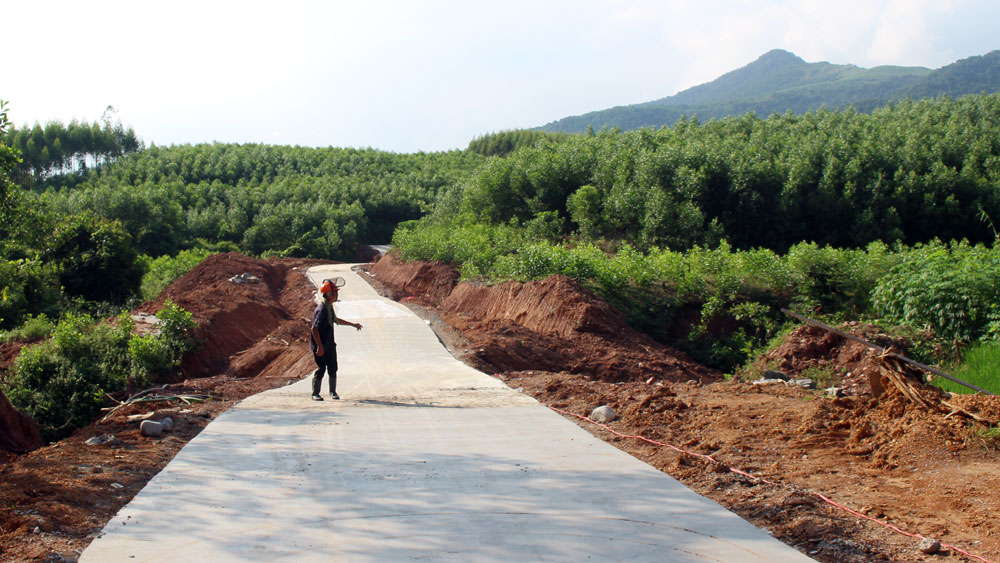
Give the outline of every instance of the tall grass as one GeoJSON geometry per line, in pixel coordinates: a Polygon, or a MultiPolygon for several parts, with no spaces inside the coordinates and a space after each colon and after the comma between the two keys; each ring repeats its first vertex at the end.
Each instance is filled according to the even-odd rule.
{"type": "MultiPolygon", "coordinates": [[[[986,342],[973,344],[963,355],[961,362],[948,366],[950,374],[957,378],[992,392],[1000,394],[1000,343],[994,342],[986,342]]],[[[973,390],[943,378],[934,378],[933,384],[947,391],[960,394],[973,393],[973,390]]]]}

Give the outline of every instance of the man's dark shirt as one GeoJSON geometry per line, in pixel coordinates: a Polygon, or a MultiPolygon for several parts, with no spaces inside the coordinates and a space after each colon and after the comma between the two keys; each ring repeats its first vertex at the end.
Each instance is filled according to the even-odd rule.
{"type": "MultiPolygon", "coordinates": [[[[335,343],[333,323],[337,317],[333,310],[332,306],[328,306],[324,301],[316,305],[311,326],[317,328],[324,348],[324,352],[332,349],[335,343]]],[[[317,347],[310,329],[310,349],[314,354],[317,347]]]]}

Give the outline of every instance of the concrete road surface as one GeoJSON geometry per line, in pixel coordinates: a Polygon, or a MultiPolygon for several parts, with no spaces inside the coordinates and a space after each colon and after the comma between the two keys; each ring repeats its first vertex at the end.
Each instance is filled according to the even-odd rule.
{"type": "Polygon", "coordinates": [[[401,305],[381,298],[347,266],[315,267],[308,272],[314,282],[337,274],[348,280],[336,309],[341,317],[364,324],[363,331],[337,326],[340,400],[310,401],[310,378],[246,399],[211,423],[106,526],[102,534],[82,553],[82,562],[367,561],[447,560],[454,561],[806,561],[810,559],[653,468],[594,437],[546,407],[453,359],[426,324],[401,305]]]}

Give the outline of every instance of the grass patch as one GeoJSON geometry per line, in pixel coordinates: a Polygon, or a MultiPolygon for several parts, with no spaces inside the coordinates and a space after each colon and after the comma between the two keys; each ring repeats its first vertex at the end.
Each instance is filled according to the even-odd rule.
{"type": "MultiPolygon", "coordinates": [[[[961,362],[946,366],[946,371],[957,378],[992,392],[1000,394],[1000,343],[992,342],[974,344],[968,348],[962,356],[961,362]]],[[[974,390],[940,377],[936,377],[932,380],[933,384],[947,391],[962,394],[973,393],[974,390]]]]}
{"type": "Polygon", "coordinates": [[[8,331],[0,332],[0,343],[4,343],[16,340],[28,340],[49,337],[57,325],[50,319],[45,314],[41,314],[33,317],[28,317],[24,322],[21,327],[8,331]]]}

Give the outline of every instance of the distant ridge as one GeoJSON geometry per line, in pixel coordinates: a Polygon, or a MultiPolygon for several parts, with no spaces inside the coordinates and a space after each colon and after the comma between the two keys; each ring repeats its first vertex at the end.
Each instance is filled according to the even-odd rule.
{"type": "Polygon", "coordinates": [[[969,94],[1000,91],[1000,50],[960,60],[936,70],[922,67],[880,66],[867,69],[850,64],[840,65],[823,62],[809,63],[789,51],[774,49],[744,67],[731,71],[710,82],[693,87],[666,98],[567,117],[536,128],[545,131],[579,133],[591,127],[595,130],[615,127],[625,130],[673,125],[682,115],[696,116],[701,120],[742,114],[752,111],[762,117],[775,113],[802,113],[822,108],[839,109],[851,106],[862,112],[868,112],[891,101],[906,98],[938,97],[944,95],[954,98],[969,94]]]}

